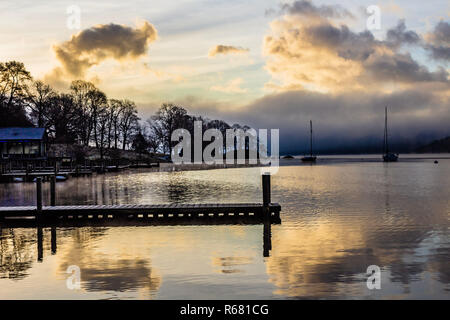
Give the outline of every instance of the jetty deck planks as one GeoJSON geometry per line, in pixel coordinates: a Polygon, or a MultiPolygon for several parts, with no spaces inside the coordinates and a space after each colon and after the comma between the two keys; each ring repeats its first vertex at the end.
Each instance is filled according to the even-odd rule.
{"type": "Polygon", "coordinates": [[[152,222],[166,220],[199,220],[203,219],[226,220],[232,222],[236,222],[246,219],[261,223],[267,218],[273,223],[281,223],[280,216],[281,206],[277,203],[270,203],[268,206],[268,217],[265,217],[265,207],[259,203],[234,203],[222,204],[185,204],[123,205],[89,205],[45,206],[40,211],[34,206],[0,207],[0,223],[25,220],[32,220],[42,222],[60,222],[74,220],[82,221],[85,220],[101,222],[107,220],[135,220],[152,222]]]}

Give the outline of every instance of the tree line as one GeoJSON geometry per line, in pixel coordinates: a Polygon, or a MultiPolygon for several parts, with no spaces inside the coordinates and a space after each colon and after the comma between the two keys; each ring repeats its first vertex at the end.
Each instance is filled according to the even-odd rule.
{"type": "Polygon", "coordinates": [[[46,128],[51,142],[83,145],[98,148],[101,158],[111,150],[118,149],[126,150],[131,149],[141,153],[158,153],[171,154],[175,142],[171,142],[171,136],[174,130],[180,128],[186,129],[193,133],[194,121],[202,121],[204,130],[215,128],[220,130],[224,136],[227,129],[241,129],[246,130],[250,127],[237,124],[231,126],[223,120],[213,120],[200,116],[189,115],[186,108],[170,103],[163,103],[154,115],[145,121],[140,120],[136,105],[133,101],[126,99],[121,100],[109,98],[91,82],[76,80],[71,83],[68,92],[58,92],[49,85],[40,80],[34,80],[31,75],[26,69],[23,63],[15,61],[0,62],[0,127],[10,127],[14,126],[27,127],[33,126],[46,128]]]}

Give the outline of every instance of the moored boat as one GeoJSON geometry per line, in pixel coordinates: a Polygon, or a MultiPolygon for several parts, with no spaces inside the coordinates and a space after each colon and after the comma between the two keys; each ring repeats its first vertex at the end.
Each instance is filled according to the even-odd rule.
{"type": "Polygon", "coordinates": [[[313,155],[313,141],[312,136],[313,138],[312,120],[310,120],[310,154],[309,156],[305,156],[301,158],[301,161],[304,162],[309,162],[311,163],[316,162],[317,157],[313,155]]]}
{"type": "Polygon", "coordinates": [[[398,154],[393,153],[389,151],[388,136],[387,114],[387,106],[385,109],[385,123],[384,138],[383,153],[383,157],[382,157],[384,162],[394,162],[398,161],[398,154]]]}

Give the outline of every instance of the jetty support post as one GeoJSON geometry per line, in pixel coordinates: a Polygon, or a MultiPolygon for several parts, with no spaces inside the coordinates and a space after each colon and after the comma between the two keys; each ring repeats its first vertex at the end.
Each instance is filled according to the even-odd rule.
{"type": "Polygon", "coordinates": [[[37,260],[38,262],[42,262],[43,260],[43,231],[42,227],[37,227],[37,249],[38,255],[37,260]]]}
{"type": "Polygon", "coordinates": [[[263,200],[263,216],[266,220],[270,219],[270,214],[269,205],[271,202],[271,193],[270,180],[271,178],[270,173],[264,173],[262,176],[262,180],[263,200]]]}
{"type": "Polygon", "coordinates": [[[270,255],[270,250],[272,249],[271,234],[271,223],[270,221],[266,221],[264,222],[263,231],[263,257],[269,257],[270,255]]]}
{"type": "Polygon", "coordinates": [[[56,231],[56,227],[51,227],[51,252],[52,254],[56,254],[57,248],[56,231]]]}
{"type": "Polygon", "coordinates": [[[37,199],[37,211],[41,212],[42,210],[42,179],[41,177],[37,177],[36,180],[36,187],[37,195],[36,193],[37,199]]]}
{"type": "Polygon", "coordinates": [[[54,175],[52,175],[50,179],[50,204],[51,206],[55,206],[56,204],[56,176],[54,175]]]}

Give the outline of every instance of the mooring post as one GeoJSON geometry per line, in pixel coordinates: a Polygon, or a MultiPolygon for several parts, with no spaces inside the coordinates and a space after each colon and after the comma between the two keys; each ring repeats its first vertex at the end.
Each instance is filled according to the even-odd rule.
{"type": "Polygon", "coordinates": [[[50,204],[51,206],[55,206],[56,204],[56,176],[54,175],[52,175],[50,181],[50,204]]]}
{"type": "Polygon", "coordinates": [[[271,202],[271,196],[270,183],[270,179],[271,177],[269,173],[266,173],[262,175],[262,179],[263,197],[263,206],[268,207],[270,202],[271,202]]]}
{"type": "Polygon", "coordinates": [[[36,183],[37,199],[37,211],[42,211],[42,179],[41,177],[37,177],[36,179],[36,183]]]}
{"type": "Polygon", "coordinates": [[[262,176],[262,180],[263,200],[263,215],[266,220],[270,217],[269,205],[271,201],[271,197],[270,182],[271,177],[269,173],[264,173],[262,176]]]}

